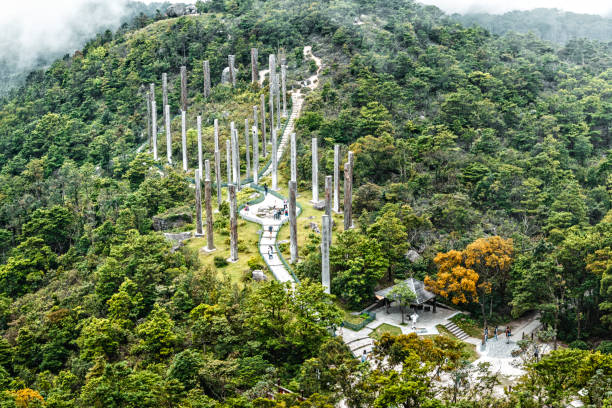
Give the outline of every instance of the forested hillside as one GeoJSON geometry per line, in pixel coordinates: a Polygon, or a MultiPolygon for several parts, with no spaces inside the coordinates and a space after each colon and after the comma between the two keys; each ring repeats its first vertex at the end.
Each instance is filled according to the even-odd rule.
{"type": "MultiPolygon", "coordinates": [[[[1,407],[330,407],[342,400],[349,407],[559,407],[582,391],[591,407],[610,407],[612,318],[612,144],[612,43],[584,40],[558,46],[529,35],[494,36],[483,28],[458,26],[437,9],[405,0],[351,0],[320,2],[298,0],[236,1],[197,2],[200,15],[140,22],[139,28],[102,33],[74,55],[56,61],[47,70],[30,73],[25,85],[0,105],[0,380],[1,407]],[[256,284],[246,278],[230,279],[232,265],[204,265],[189,245],[174,251],[170,242],[152,228],[152,217],[176,208],[194,206],[193,190],[179,166],[155,167],[147,148],[146,90],[167,71],[176,163],[179,157],[180,65],[189,69],[188,149],[192,158],[196,151],[195,116],[202,114],[205,158],[212,158],[212,122],[219,119],[224,139],[231,119],[247,117],[267,89],[250,83],[250,48],[258,47],[261,67],[282,47],[287,58],[289,89],[318,69],[302,52],[307,44],[323,62],[319,88],[309,93],[297,124],[299,188],[310,187],[310,138],[319,138],[321,174],[333,174],[333,144],[355,153],[353,204],[357,228],[343,232],[338,226],[330,255],[333,303],[322,287],[318,236],[310,235],[295,269],[302,283],[291,289],[274,281],[256,284]],[[426,281],[442,301],[472,313],[473,319],[500,325],[527,312],[538,310],[552,340],[574,346],[528,362],[525,375],[504,396],[491,392],[498,380],[465,365],[460,345],[451,337],[383,336],[373,354],[380,363],[404,364],[402,370],[374,368],[355,359],[330,329],[340,324],[344,310],[359,310],[373,302],[373,290],[410,275],[426,281]],[[218,84],[229,53],[236,55],[238,86],[218,84]],[[211,98],[203,98],[202,60],[209,60],[213,85],[211,98]],[[438,387],[439,376],[464,380],[438,387]],[[275,395],[279,383],[298,394],[275,395]]],[[[222,207],[214,228],[227,237],[228,209],[222,207]]],[[[262,266],[256,255],[241,276],[262,266]]],[[[286,179],[290,167],[283,162],[281,172],[286,179]]]]}
{"type": "Polygon", "coordinates": [[[525,11],[511,11],[501,15],[484,13],[452,14],[452,19],[467,26],[478,25],[485,28],[495,34],[501,35],[512,32],[525,34],[531,32],[542,39],[562,45],[571,40],[583,39],[596,40],[608,43],[612,37],[612,18],[586,14],[580,14],[553,9],[546,9],[542,8],[525,11]]]}

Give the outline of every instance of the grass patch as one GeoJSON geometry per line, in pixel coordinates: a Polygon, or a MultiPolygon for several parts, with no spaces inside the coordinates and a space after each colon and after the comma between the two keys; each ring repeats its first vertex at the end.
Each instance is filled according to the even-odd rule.
{"type": "MultiPolygon", "coordinates": [[[[192,238],[184,243],[187,247],[198,251],[198,257],[204,267],[209,267],[217,271],[217,278],[222,279],[229,278],[232,283],[243,285],[243,279],[245,275],[250,269],[248,265],[248,260],[253,257],[261,259],[258,249],[258,244],[260,225],[240,219],[238,221],[238,238],[239,242],[238,261],[219,268],[215,267],[214,258],[219,257],[226,259],[230,257],[229,234],[222,234],[216,230],[214,233],[214,243],[217,251],[209,253],[199,250],[206,246],[206,238],[192,238]]],[[[270,278],[271,274],[266,270],[266,275],[270,278]]]]}
{"type": "Polygon", "coordinates": [[[368,336],[376,340],[379,340],[381,336],[385,333],[388,333],[395,336],[402,334],[401,328],[400,328],[396,326],[385,323],[383,323],[373,330],[368,336]]]}
{"type": "Polygon", "coordinates": [[[456,338],[447,328],[442,325],[436,325],[436,327],[440,333],[440,335],[451,337],[458,341],[462,347],[462,352],[465,359],[471,363],[479,358],[479,355],[476,350],[476,346],[470,343],[465,342],[456,338]]]}
{"type": "Polygon", "coordinates": [[[480,339],[484,334],[483,330],[479,323],[473,319],[469,316],[464,314],[458,314],[449,319],[468,335],[471,337],[474,337],[480,339]]]}

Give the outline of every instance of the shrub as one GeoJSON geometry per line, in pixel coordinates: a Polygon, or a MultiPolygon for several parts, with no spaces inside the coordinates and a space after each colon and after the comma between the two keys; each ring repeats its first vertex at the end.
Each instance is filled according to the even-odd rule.
{"type": "Polygon", "coordinates": [[[605,340],[600,343],[596,349],[596,350],[601,352],[605,354],[612,354],[612,341],[608,340],[605,340]]]}
{"type": "Polygon", "coordinates": [[[576,349],[584,350],[588,350],[590,349],[589,345],[585,342],[581,340],[575,340],[569,344],[569,348],[576,349]]]}
{"type": "Polygon", "coordinates": [[[220,268],[224,267],[228,265],[228,261],[224,258],[220,256],[215,256],[213,261],[215,266],[218,268],[220,268]]]}
{"type": "Polygon", "coordinates": [[[260,257],[251,257],[247,262],[248,265],[251,271],[256,270],[260,270],[264,269],[264,265],[262,264],[261,259],[260,257]]]}

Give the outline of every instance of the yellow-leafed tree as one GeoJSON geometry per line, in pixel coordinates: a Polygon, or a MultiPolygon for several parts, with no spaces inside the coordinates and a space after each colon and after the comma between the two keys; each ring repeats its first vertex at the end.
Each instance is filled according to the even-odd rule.
{"type": "Polygon", "coordinates": [[[488,323],[485,308],[488,300],[490,307],[489,314],[492,313],[492,301],[491,292],[494,287],[500,296],[505,297],[506,286],[509,278],[509,273],[513,252],[513,244],[511,239],[504,239],[498,236],[486,238],[481,238],[468,245],[464,251],[451,250],[445,253],[438,253],[434,260],[438,267],[437,278],[425,277],[425,283],[428,289],[456,304],[470,303],[471,302],[480,304],[485,328],[488,323]]]}

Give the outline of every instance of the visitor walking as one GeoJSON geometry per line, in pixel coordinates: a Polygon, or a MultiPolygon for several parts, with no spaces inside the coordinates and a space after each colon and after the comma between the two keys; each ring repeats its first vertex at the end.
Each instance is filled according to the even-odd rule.
{"type": "Polygon", "coordinates": [[[269,229],[270,238],[271,236],[272,238],[273,231],[273,227],[271,224],[268,229],[269,229]]]}
{"type": "Polygon", "coordinates": [[[494,331],[494,337],[497,342],[498,339],[498,328],[499,327],[495,326],[494,331]]]}
{"type": "Polygon", "coordinates": [[[361,362],[364,363],[367,361],[367,352],[368,351],[364,350],[362,355],[361,358],[361,362]]]}
{"type": "Polygon", "coordinates": [[[509,341],[510,334],[510,330],[509,326],[507,326],[505,331],[506,337],[506,342],[508,345],[509,341]]]}
{"type": "Polygon", "coordinates": [[[269,246],[268,253],[270,261],[273,257],[273,250],[272,246],[269,246]]]}
{"type": "Polygon", "coordinates": [[[268,192],[268,188],[267,183],[264,183],[263,188],[264,186],[264,192],[265,194],[263,195],[267,196],[268,192]]]}

